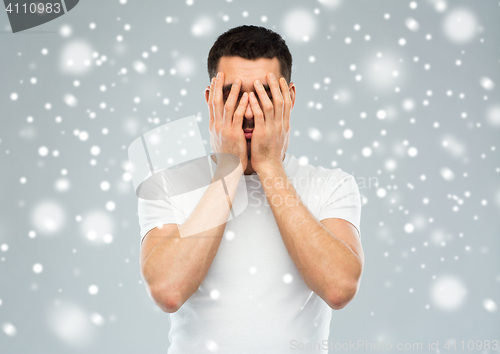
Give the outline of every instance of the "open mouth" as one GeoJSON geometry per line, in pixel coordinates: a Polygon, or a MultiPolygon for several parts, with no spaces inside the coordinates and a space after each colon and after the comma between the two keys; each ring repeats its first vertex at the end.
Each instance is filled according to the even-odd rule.
{"type": "Polygon", "coordinates": [[[253,129],[243,129],[243,131],[245,134],[245,138],[247,139],[251,139],[252,137],[252,135],[253,129]]]}
{"type": "Polygon", "coordinates": [[[249,139],[251,139],[252,135],[253,129],[244,129],[245,138],[248,140],[249,139]]]}

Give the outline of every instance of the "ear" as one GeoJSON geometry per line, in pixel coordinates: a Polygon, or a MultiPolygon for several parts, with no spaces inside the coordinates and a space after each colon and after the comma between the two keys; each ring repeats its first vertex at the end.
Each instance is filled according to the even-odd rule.
{"type": "Polygon", "coordinates": [[[295,86],[293,82],[290,82],[289,86],[289,90],[291,99],[291,109],[292,111],[295,103],[296,91],[296,90],[295,86]]]}
{"type": "Polygon", "coordinates": [[[205,90],[205,99],[208,105],[210,90],[210,86],[207,86],[205,90]]]}

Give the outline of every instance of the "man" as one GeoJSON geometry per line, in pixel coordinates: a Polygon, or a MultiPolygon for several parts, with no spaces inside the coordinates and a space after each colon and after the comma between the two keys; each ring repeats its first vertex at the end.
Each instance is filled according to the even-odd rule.
{"type": "Polygon", "coordinates": [[[139,217],[143,241],[141,249],[141,271],[151,297],[160,308],[168,313],[171,321],[169,354],[186,353],[288,353],[312,344],[318,352],[326,352],[332,309],[341,309],[352,300],[358,290],[364,259],[359,232],[361,202],[358,188],[352,176],[338,168],[332,170],[300,164],[297,158],[286,153],[290,134],[290,116],[296,97],[295,85],[290,82],[292,58],[283,39],[271,30],[254,26],[240,26],[227,31],[218,38],[209,53],[208,69],[212,82],[204,91],[210,114],[209,126],[212,148],[216,154],[211,161],[214,172],[212,182],[194,210],[181,221],[172,216],[183,207],[167,201],[151,201],[139,199],[139,217]],[[228,221],[229,208],[223,208],[227,198],[232,203],[240,177],[245,179],[249,203],[242,213],[228,221]],[[217,226],[189,237],[181,237],[182,233],[212,218],[218,218],[223,221],[217,226]],[[228,173],[226,155],[239,157],[240,168],[228,173]]]}

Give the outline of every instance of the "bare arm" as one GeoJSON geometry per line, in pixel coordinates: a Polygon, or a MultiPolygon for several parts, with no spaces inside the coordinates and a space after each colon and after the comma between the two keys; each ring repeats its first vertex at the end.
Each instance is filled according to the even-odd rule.
{"type": "Polygon", "coordinates": [[[364,256],[356,228],[347,221],[335,218],[331,219],[326,219],[320,222],[314,217],[303,203],[281,165],[277,165],[273,168],[259,170],[259,175],[286,248],[308,287],[324,300],[331,308],[337,310],[342,308],[350,302],[357,292],[364,263],[364,256]]]}
{"type": "Polygon", "coordinates": [[[164,227],[151,230],[144,239],[141,251],[141,273],[147,285],[149,294],[160,308],[167,313],[175,312],[197,290],[204,279],[216,254],[224,232],[229,212],[229,205],[234,198],[240,177],[243,172],[240,168],[224,178],[229,195],[226,195],[220,179],[224,174],[219,167],[216,171],[212,182],[189,217],[182,225],[168,224],[164,227]],[[222,221],[219,225],[208,230],[196,233],[188,237],[181,237],[184,231],[202,228],[206,220],[214,218],[214,210],[218,211],[216,217],[222,221]]]}

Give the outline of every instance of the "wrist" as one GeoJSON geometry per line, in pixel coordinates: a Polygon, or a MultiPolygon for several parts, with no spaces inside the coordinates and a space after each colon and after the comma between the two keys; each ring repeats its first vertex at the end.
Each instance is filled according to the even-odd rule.
{"type": "Polygon", "coordinates": [[[263,163],[254,168],[256,172],[259,176],[270,176],[277,175],[284,171],[284,169],[283,165],[281,161],[269,161],[264,163],[263,163]]]}

